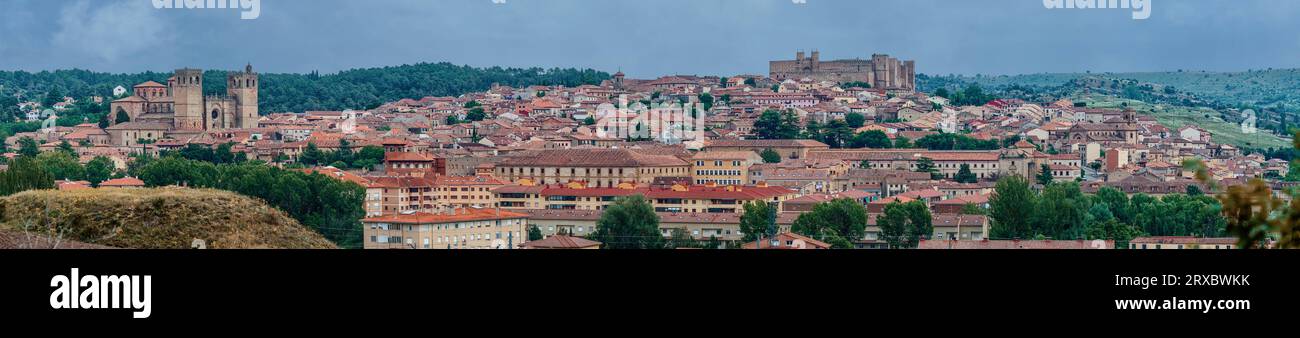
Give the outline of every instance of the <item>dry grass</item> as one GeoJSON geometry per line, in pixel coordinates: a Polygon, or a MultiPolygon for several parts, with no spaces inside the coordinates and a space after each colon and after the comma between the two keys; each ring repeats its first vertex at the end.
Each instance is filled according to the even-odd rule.
{"type": "Polygon", "coordinates": [[[337,247],[322,236],[303,226],[283,212],[257,200],[226,191],[178,188],[152,189],[103,189],[64,191],[29,191],[0,199],[1,228],[17,231],[36,231],[70,240],[122,248],[159,249],[188,249],[196,238],[204,240],[208,248],[217,249],[283,248],[304,249],[324,249],[337,247]]]}

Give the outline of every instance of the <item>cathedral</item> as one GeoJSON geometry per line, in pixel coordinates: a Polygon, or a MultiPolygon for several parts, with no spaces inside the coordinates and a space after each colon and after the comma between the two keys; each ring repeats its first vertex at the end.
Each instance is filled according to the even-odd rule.
{"type": "Polygon", "coordinates": [[[1136,144],[1140,142],[1139,135],[1139,128],[1136,111],[1130,108],[1123,111],[1121,116],[1099,123],[1078,123],[1068,129],[1065,141],[1072,143],[1085,143],[1094,142],[1116,144],[1136,144]]]}
{"type": "Polygon", "coordinates": [[[151,81],[134,86],[131,96],[111,102],[108,120],[111,126],[106,129],[115,145],[129,146],[175,136],[194,135],[207,131],[240,128],[257,128],[259,119],[258,102],[259,77],[248,64],[243,71],[230,72],[227,76],[225,96],[204,95],[203,84],[203,71],[198,69],[180,69],[175,72],[166,85],[151,81]]]}

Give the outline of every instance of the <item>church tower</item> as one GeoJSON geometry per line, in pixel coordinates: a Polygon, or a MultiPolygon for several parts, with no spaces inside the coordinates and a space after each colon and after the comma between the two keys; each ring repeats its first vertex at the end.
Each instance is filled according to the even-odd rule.
{"type": "Polygon", "coordinates": [[[258,100],[259,77],[257,73],[253,72],[251,64],[245,66],[244,72],[233,72],[228,75],[228,96],[234,100],[236,115],[231,120],[235,121],[233,128],[257,128],[259,119],[258,100]]]}
{"type": "Polygon", "coordinates": [[[204,104],[202,78],[203,70],[187,69],[176,70],[172,92],[174,103],[174,125],[176,130],[203,130],[203,116],[204,104]]]}

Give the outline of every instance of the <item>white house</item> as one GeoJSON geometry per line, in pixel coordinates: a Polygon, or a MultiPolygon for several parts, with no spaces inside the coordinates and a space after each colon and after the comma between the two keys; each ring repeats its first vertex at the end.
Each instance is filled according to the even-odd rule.
{"type": "Polygon", "coordinates": [[[1208,142],[1212,136],[1209,132],[1201,128],[1194,126],[1185,126],[1179,129],[1179,137],[1188,140],[1195,141],[1208,142]]]}

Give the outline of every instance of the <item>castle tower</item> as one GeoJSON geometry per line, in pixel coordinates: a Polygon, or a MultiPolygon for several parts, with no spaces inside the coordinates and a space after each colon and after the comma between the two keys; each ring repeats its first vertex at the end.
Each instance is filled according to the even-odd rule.
{"type": "Polygon", "coordinates": [[[234,111],[229,113],[237,114],[231,120],[236,122],[231,126],[235,128],[257,128],[259,119],[258,97],[259,79],[258,74],[254,72],[250,63],[243,72],[233,72],[228,75],[228,96],[234,101],[235,107],[234,111]]]}
{"type": "Polygon", "coordinates": [[[204,104],[202,80],[203,70],[187,69],[176,70],[172,91],[174,103],[174,125],[177,130],[203,130],[203,116],[204,104]]]}

